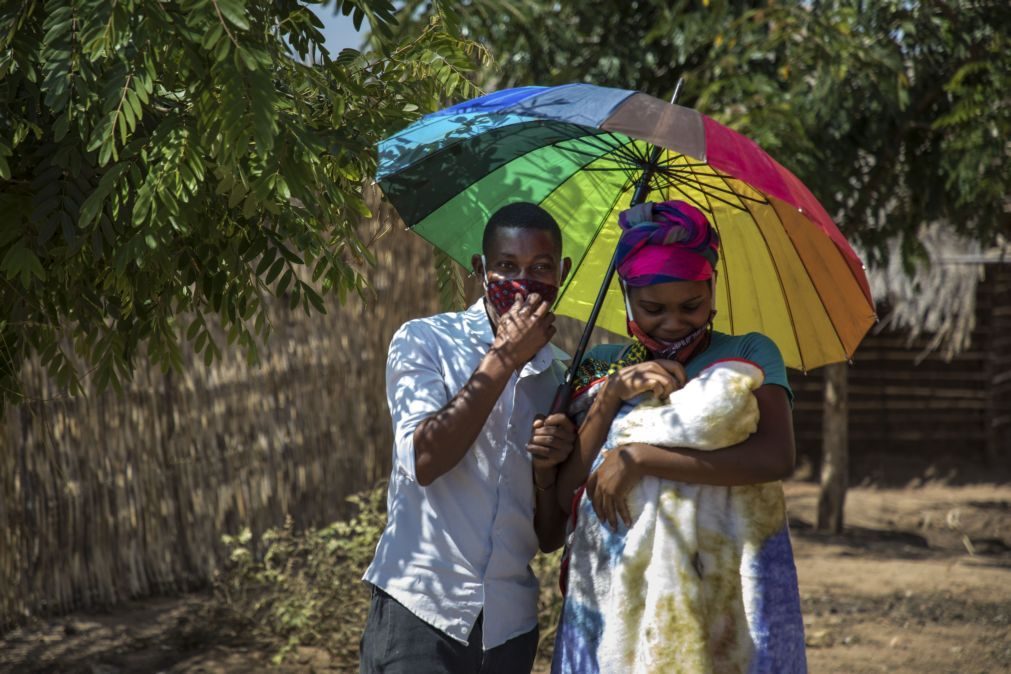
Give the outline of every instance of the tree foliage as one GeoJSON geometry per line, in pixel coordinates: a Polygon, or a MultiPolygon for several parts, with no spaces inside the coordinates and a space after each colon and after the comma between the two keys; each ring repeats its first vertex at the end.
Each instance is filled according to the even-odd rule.
{"type": "MultiPolygon", "coordinates": [[[[456,11],[465,35],[485,43],[495,57],[480,81],[491,87],[535,84],[550,85],[576,81],[641,90],[666,99],[681,75],[687,82],[679,103],[691,106],[751,136],[808,184],[848,235],[877,258],[886,254],[888,239],[903,238],[907,255],[919,252],[914,234],[922,223],[941,221],[961,232],[987,241],[1009,224],[1007,196],[1011,189],[1011,43],[1011,6],[998,0],[879,0],[826,0],[798,3],[769,0],[577,0],[561,3],[545,0],[468,0],[456,11]]],[[[402,10],[401,35],[414,34],[434,11],[426,0],[412,0],[402,10]]]]}
{"type": "Polygon", "coordinates": [[[351,15],[358,26],[367,19],[376,37],[369,51],[327,52],[312,2],[221,0],[40,0],[3,3],[0,14],[0,171],[0,385],[3,401],[19,399],[18,371],[33,350],[63,388],[80,392],[82,371],[91,373],[97,390],[118,385],[141,355],[164,368],[180,365],[184,339],[210,364],[226,343],[237,343],[255,360],[257,343],[270,333],[263,302],[268,295],[282,296],[308,311],[324,311],[323,294],[361,290],[370,254],[355,230],[357,219],[367,213],[361,183],[375,172],[375,142],[453,95],[477,95],[465,75],[484,55],[480,48],[451,34],[439,20],[430,21],[403,41],[394,37],[395,13],[390,0],[337,0],[335,9],[351,15]]]}

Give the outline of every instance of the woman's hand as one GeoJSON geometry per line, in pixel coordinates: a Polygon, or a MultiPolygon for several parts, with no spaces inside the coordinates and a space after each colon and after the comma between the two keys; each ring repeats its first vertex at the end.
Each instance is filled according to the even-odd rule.
{"type": "Polygon", "coordinates": [[[685,385],[687,378],[683,365],[675,361],[659,359],[628,366],[609,376],[606,382],[605,389],[608,395],[613,395],[623,401],[631,399],[645,392],[651,392],[659,399],[665,398],[685,385]]]}
{"type": "Polygon", "coordinates": [[[616,529],[619,515],[628,527],[632,525],[632,519],[627,500],[628,493],[640,481],[642,474],[627,446],[622,446],[605,452],[603,460],[598,468],[589,476],[586,486],[586,492],[599,519],[609,524],[612,529],[616,529]]]}

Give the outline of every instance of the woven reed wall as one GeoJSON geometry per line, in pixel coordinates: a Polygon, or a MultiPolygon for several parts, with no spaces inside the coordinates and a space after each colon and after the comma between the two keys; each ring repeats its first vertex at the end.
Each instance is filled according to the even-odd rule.
{"type": "MultiPolygon", "coordinates": [[[[248,367],[240,354],[226,352],[223,360],[206,369],[200,357],[190,357],[184,373],[167,374],[140,366],[122,398],[111,392],[79,399],[61,398],[35,362],[25,366],[28,394],[39,400],[5,411],[0,435],[0,632],[31,615],[110,605],[128,598],[195,587],[207,582],[220,560],[222,535],[249,526],[255,534],[282,523],[289,513],[299,526],[328,523],[345,513],[345,497],[389,475],[392,437],[385,395],[385,358],[390,338],[403,321],[439,311],[431,246],[405,230],[385,205],[368,226],[375,232],[386,231],[374,247],[379,261],[370,278],[375,295],[366,305],[352,296],[344,307],[330,300],[326,316],[290,312],[280,300],[270,308],[274,333],[258,367],[248,367]]],[[[580,324],[562,317],[557,342],[571,351],[578,339],[580,324]]],[[[465,283],[472,298],[481,292],[474,279],[465,283]]]]}
{"type": "MultiPolygon", "coordinates": [[[[122,399],[111,392],[78,399],[60,399],[36,363],[26,365],[25,380],[30,395],[41,400],[6,410],[0,443],[0,630],[29,614],[111,604],[128,597],[192,587],[206,581],[219,560],[221,535],[248,525],[256,532],[280,524],[289,512],[299,524],[328,522],[343,513],[345,496],[388,475],[390,435],[384,383],[385,350],[393,333],[406,319],[438,311],[431,249],[421,239],[395,227],[376,244],[379,265],[372,278],[377,300],[366,305],[352,296],[343,308],[330,301],[327,315],[309,317],[278,302],[270,310],[275,331],[258,367],[247,367],[241,354],[230,353],[208,370],[198,356],[182,373],[165,375],[140,366],[122,399]]],[[[371,224],[375,228],[389,223],[388,212],[371,224]]]]}

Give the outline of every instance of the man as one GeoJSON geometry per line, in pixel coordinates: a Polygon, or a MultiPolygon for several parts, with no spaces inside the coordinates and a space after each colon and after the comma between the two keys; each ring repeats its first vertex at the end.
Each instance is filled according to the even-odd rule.
{"type": "Polygon", "coordinates": [[[504,207],[491,216],[484,231],[483,254],[472,257],[472,268],[484,279],[485,295],[467,310],[407,322],[392,338],[387,365],[387,395],[394,427],[394,464],[388,493],[388,523],[364,579],[373,585],[373,597],[361,647],[361,673],[530,672],[536,652],[538,583],[528,566],[538,546],[547,551],[561,546],[564,522],[555,491],[556,466],[571,453],[576,429],[563,413],[545,417],[564,372],[564,355],[549,343],[555,331],[550,306],[572,263],[562,257],[560,228],[551,216],[533,203],[516,203],[504,207]]]}

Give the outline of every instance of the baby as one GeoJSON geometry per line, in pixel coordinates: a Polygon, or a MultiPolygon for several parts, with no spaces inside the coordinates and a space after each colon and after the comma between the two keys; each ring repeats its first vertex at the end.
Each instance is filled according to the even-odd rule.
{"type": "Polygon", "coordinates": [[[762,369],[750,361],[735,359],[715,362],[665,400],[650,399],[641,403],[625,415],[617,419],[611,429],[610,446],[639,443],[662,447],[672,447],[712,450],[724,448],[740,443],[757,430],[759,419],[758,403],[752,392],[763,384],[764,376],[762,369]]]}

